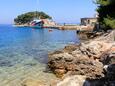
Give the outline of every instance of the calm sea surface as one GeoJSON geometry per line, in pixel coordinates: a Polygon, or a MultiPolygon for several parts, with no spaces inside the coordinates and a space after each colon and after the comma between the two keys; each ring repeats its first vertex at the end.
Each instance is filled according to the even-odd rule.
{"type": "Polygon", "coordinates": [[[46,67],[47,60],[47,56],[48,52],[58,49],[63,48],[65,45],[70,44],[79,43],[79,41],[75,31],[66,31],[56,30],[56,29],[51,32],[48,31],[48,29],[40,29],[24,28],[20,28],[12,27],[12,25],[0,25],[0,86],[21,86],[22,81],[26,79],[34,79],[42,81],[46,83],[56,78],[53,74],[44,72],[46,67]]]}

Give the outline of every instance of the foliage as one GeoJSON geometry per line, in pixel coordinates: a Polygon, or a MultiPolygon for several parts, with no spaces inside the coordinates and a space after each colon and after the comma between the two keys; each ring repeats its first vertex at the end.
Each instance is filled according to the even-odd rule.
{"type": "Polygon", "coordinates": [[[30,12],[23,14],[22,14],[18,16],[16,16],[18,17],[14,19],[15,24],[25,24],[29,23],[35,18],[39,19],[37,18],[43,19],[53,19],[51,17],[43,12],[39,12],[35,11],[36,12],[30,12]]]}
{"type": "Polygon", "coordinates": [[[99,14],[99,22],[102,28],[110,29],[114,29],[115,27],[115,0],[96,0],[97,5],[98,3],[98,7],[97,11],[99,14]]]}

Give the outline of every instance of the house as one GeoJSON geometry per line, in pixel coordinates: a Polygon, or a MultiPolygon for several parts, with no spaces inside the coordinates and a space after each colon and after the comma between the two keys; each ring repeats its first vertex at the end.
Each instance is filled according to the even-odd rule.
{"type": "Polygon", "coordinates": [[[81,18],[81,25],[88,26],[95,26],[93,25],[97,24],[98,20],[99,16],[98,18],[98,13],[97,13],[93,16],[95,17],[91,17],[81,18]]]}
{"type": "Polygon", "coordinates": [[[93,18],[81,18],[81,25],[87,26],[90,25],[88,26],[93,26],[97,23],[98,19],[97,17],[93,18]]]}

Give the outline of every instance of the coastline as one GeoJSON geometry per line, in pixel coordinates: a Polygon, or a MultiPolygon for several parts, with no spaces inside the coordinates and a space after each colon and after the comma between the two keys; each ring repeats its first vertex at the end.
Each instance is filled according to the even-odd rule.
{"type": "Polygon", "coordinates": [[[76,31],[69,31],[53,30],[55,31],[48,33],[50,32],[46,29],[42,30],[34,30],[34,32],[32,28],[28,29],[30,28],[15,28],[10,25],[8,25],[0,27],[5,29],[1,29],[0,32],[2,33],[0,39],[2,39],[0,43],[1,46],[0,51],[0,56],[2,56],[0,63],[1,67],[0,68],[0,75],[1,77],[0,82],[0,86],[4,86],[8,85],[10,86],[14,86],[17,84],[19,85],[17,86],[22,86],[25,84],[27,84],[31,81],[35,83],[37,80],[38,84],[40,82],[47,84],[46,86],[50,86],[50,82],[57,80],[56,76],[52,73],[46,71],[46,65],[47,67],[46,61],[44,62],[47,58],[48,51],[51,51],[62,48],[63,47],[67,44],[72,42],[73,43],[76,38],[76,31]],[[52,37],[54,38],[52,38],[49,40],[50,37],[52,37]],[[7,36],[3,35],[6,34],[7,34],[7,36]],[[58,38],[55,37],[58,35],[58,38]],[[4,38],[7,37],[9,38],[4,38]],[[61,41],[56,41],[59,40],[61,41]],[[13,42],[11,41],[13,40],[13,42]],[[12,38],[13,36],[13,39],[12,38]],[[47,40],[49,41],[46,41],[47,40]]]}
{"type": "MultiPolygon", "coordinates": [[[[111,72],[109,69],[109,72],[108,71],[109,66],[110,66],[114,63],[106,62],[107,59],[110,59],[111,61],[111,55],[113,55],[114,47],[114,46],[115,31],[104,33],[97,33],[83,32],[79,33],[79,36],[81,33],[81,38],[83,38],[82,34],[89,35],[90,35],[89,38],[85,39],[80,45],[74,45],[76,44],[70,45],[66,45],[64,49],[56,51],[49,53],[49,55],[48,60],[49,58],[48,67],[49,67],[47,71],[46,70],[46,74],[50,72],[51,74],[55,74],[59,79],[57,79],[49,81],[49,83],[42,82],[41,80],[30,78],[25,79],[21,82],[22,84],[22,86],[32,86],[36,85],[47,86],[67,86],[68,83],[68,86],[74,86],[70,84],[73,83],[75,84],[75,86],[84,86],[82,85],[86,82],[92,86],[99,86],[95,83],[100,83],[101,85],[106,82],[106,83],[110,83],[104,79],[110,79],[111,77],[112,76],[106,77],[108,76],[104,74],[106,70],[107,73],[109,73],[111,72]],[[103,83],[99,81],[103,80],[103,83]],[[78,84],[80,84],[81,85],[76,85],[78,84]],[[92,37],[92,34],[94,36],[92,37]],[[96,85],[91,85],[94,84],[96,85]],[[113,51],[111,51],[112,49],[113,51]],[[50,69],[52,70],[49,70],[50,69]]],[[[35,77],[38,77],[39,79],[39,75],[35,77]]],[[[33,70],[32,74],[34,72],[33,70]]],[[[113,58],[112,61],[114,60],[113,58]]],[[[37,67],[36,68],[37,70],[37,67]]]]}
{"type": "MultiPolygon", "coordinates": [[[[73,30],[84,31],[88,31],[93,30],[94,26],[90,26],[76,25],[44,25],[43,28],[57,29],[60,30],[73,30]]],[[[22,25],[12,25],[15,27],[32,27],[30,25],[26,24],[22,25]]]]}
{"type": "Polygon", "coordinates": [[[115,30],[112,31],[107,33],[102,34],[94,39],[89,40],[86,42],[82,43],[79,45],[74,45],[64,46],[66,47],[62,50],[60,50],[49,53],[48,62],[48,66],[53,73],[58,77],[63,78],[61,81],[57,82],[55,86],[83,86],[84,83],[87,86],[88,84],[91,86],[102,86],[106,84],[114,84],[111,82],[114,82],[114,74],[115,70],[109,70],[111,69],[109,68],[114,69],[114,60],[115,54],[114,56],[115,48],[115,30]],[[73,83],[74,83],[74,85],[70,84],[73,83]]]}

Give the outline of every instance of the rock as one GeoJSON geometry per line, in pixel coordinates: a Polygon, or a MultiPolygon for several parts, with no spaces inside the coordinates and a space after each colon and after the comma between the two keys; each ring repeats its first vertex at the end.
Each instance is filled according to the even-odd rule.
{"type": "Polygon", "coordinates": [[[67,45],[69,46],[64,46],[66,47],[62,50],[65,52],[68,52],[69,53],[75,50],[80,46],[78,45],[67,45]]]}
{"type": "Polygon", "coordinates": [[[113,32],[107,33],[105,34],[100,37],[93,40],[89,40],[88,42],[82,43],[78,46],[74,45],[70,46],[66,46],[63,50],[49,54],[49,58],[48,65],[49,67],[55,74],[60,76],[65,75],[69,72],[70,73],[68,77],[63,80],[63,81],[58,83],[56,86],[92,86],[115,86],[114,82],[115,82],[115,62],[115,31],[111,31],[113,32]],[[84,76],[85,76],[85,78],[81,77],[84,76]],[[81,82],[81,84],[78,83],[81,82]],[[107,36],[107,41],[106,39],[107,36]],[[71,75],[73,76],[70,76],[71,75]]]}
{"type": "Polygon", "coordinates": [[[22,86],[48,86],[43,83],[43,82],[31,79],[26,79],[28,80],[24,80],[22,83],[22,86]]]}
{"type": "Polygon", "coordinates": [[[104,78],[105,80],[103,86],[115,86],[115,47],[113,46],[112,46],[109,51],[103,54],[100,60],[104,65],[104,70],[105,72],[104,71],[105,77],[104,78]]]}
{"type": "Polygon", "coordinates": [[[73,76],[67,77],[55,85],[53,86],[84,86],[84,84],[86,77],[84,76],[78,75],[73,76]]]}
{"type": "Polygon", "coordinates": [[[100,57],[102,54],[103,53],[107,51],[111,48],[112,44],[110,43],[106,43],[102,41],[94,41],[90,42],[87,46],[87,52],[89,52],[89,55],[93,57],[95,58],[93,59],[100,59],[100,57]]]}
{"type": "Polygon", "coordinates": [[[62,78],[66,72],[66,70],[64,69],[55,69],[54,72],[58,78],[62,78]]]}
{"type": "Polygon", "coordinates": [[[105,72],[107,72],[108,65],[104,65],[103,69],[104,69],[105,72]]]}
{"type": "Polygon", "coordinates": [[[115,64],[110,64],[107,69],[107,76],[106,77],[112,80],[115,80],[115,64]]]}
{"type": "Polygon", "coordinates": [[[110,50],[102,55],[100,60],[104,65],[115,64],[115,50],[113,46],[112,46],[110,50]]]}
{"type": "Polygon", "coordinates": [[[88,77],[86,78],[92,78],[94,79],[98,77],[99,79],[99,77],[103,77],[103,72],[102,74],[103,70],[103,66],[102,63],[99,62],[89,58],[86,54],[86,57],[79,49],[79,54],[78,51],[73,51],[71,54],[67,53],[54,54],[50,55],[49,59],[50,57],[50,59],[48,63],[49,68],[57,75],[60,76],[64,75],[64,73],[66,73],[70,71],[74,71],[72,73],[73,76],[73,74],[76,75],[74,74],[80,75],[84,75],[88,77]]]}
{"type": "Polygon", "coordinates": [[[65,62],[65,69],[68,71],[74,71],[76,67],[77,66],[73,63],[68,63],[66,64],[65,62]]]}
{"type": "MultiPolygon", "coordinates": [[[[77,65],[76,70],[75,68],[76,72],[75,70],[72,74],[77,75],[75,74],[79,75],[83,75],[87,76],[88,79],[97,79],[103,77],[104,77],[103,70],[103,65],[99,62],[94,62],[96,61],[92,62],[89,62],[82,64],[77,65]]],[[[86,61],[87,61],[87,60],[86,59],[86,61]]]]}
{"type": "MultiPolygon", "coordinates": [[[[48,53],[49,58],[50,57],[55,54],[59,54],[63,53],[62,49],[61,51],[57,51],[56,49],[56,51],[48,53]]],[[[50,58],[47,59],[50,60],[50,58]]],[[[58,59],[59,59],[59,58],[58,57],[58,59]]],[[[60,59],[61,59],[61,58],[60,57],[60,59]]]]}
{"type": "Polygon", "coordinates": [[[103,86],[115,86],[115,64],[112,64],[108,65],[106,69],[106,73],[104,79],[105,77],[105,84],[104,82],[105,85],[103,86]]]}
{"type": "Polygon", "coordinates": [[[59,61],[61,61],[65,59],[65,60],[69,59],[73,60],[71,59],[75,59],[74,58],[71,54],[67,53],[61,53],[57,54],[53,53],[55,54],[51,53],[53,54],[49,54],[49,56],[48,60],[51,61],[51,60],[56,61],[54,60],[59,61]]]}
{"type": "Polygon", "coordinates": [[[107,42],[110,43],[115,41],[115,30],[111,30],[113,31],[109,31],[109,32],[104,34],[98,38],[95,39],[98,41],[103,40],[103,42],[107,42]]]}
{"type": "Polygon", "coordinates": [[[61,81],[59,80],[53,80],[50,85],[51,86],[56,86],[57,83],[61,81]]]}
{"type": "Polygon", "coordinates": [[[63,61],[61,64],[61,62],[57,62],[53,65],[52,66],[56,68],[54,69],[65,69],[63,61]]]}
{"type": "Polygon", "coordinates": [[[107,86],[103,84],[106,84],[104,83],[104,79],[100,79],[98,80],[96,79],[92,80],[88,80],[86,76],[78,75],[74,75],[66,77],[60,81],[56,82],[57,83],[50,85],[53,86],[107,86]]]}

